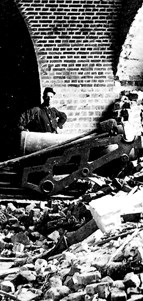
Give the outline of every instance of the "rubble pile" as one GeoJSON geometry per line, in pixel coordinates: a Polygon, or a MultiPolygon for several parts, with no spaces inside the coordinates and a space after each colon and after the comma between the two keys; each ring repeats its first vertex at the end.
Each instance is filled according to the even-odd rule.
{"type": "MultiPolygon", "coordinates": [[[[105,204],[108,204],[108,197],[116,198],[114,201],[118,203],[118,197],[124,195],[127,200],[127,196],[135,196],[142,193],[142,184],[131,186],[130,179],[117,179],[111,180],[101,176],[96,175],[90,179],[90,188],[81,196],[77,199],[69,199],[61,195],[51,198],[49,202],[38,202],[30,201],[16,202],[1,201],[0,212],[0,225],[1,229],[0,234],[0,295],[3,300],[19,300],[23,301],[40,300],[101,300],[99,299],[110,300],[126,299],[137,300],[143,298],[142,286],[143,274],[142,258],[143,254],[143,234],[142,211],[142,202],[141,198],[133,203],[131,207],[131,213],[128,207],[128,214],[122,211],[120,212],[121,222],[117,227],[101,231],[92,215],[90,208],[92,202],[101,201],[105,196],[105,204]]],[[[111,217],[106,220],[112,219],[114,212],[112,207],[111,217]]]]}
{"type": "MultiPolygon", "coordinates": [[[[68,232],[72,242],[72,236],[76,230],[89,223],[93,226],[87,234],[97,229],[96,223],[92,219],[91,213],[86,207],[86,205],[79,200],[67,200],[57,199],[50,202],[30,201],[27,205],[27,201],[23,202],[9,202],[2,200],[0,207],[0,268],[0,296],[3,296],[3,300],[33,300],[45,296],[45,293],[50,286],[49,278],[53,275],[57,274],[58,264],[54,264],[48,263],[48,258],[55,254],[59,254],[69,246],[68,239],[68,232]]],[[[68,287],[63,288],[63,294],[64,294],[70,291],[68,287]]],[[[62,280],[56,280],[61,285],[62,280]]],[[[51,285],[55,288],[55,283],[51,285]]]]}
{"type": "MultiPolygon", "coordinates": [[[[106,131],[110,130],[111,132],[115,132],[120,133],[127,132],[128,127],[131,135],[132,133],[131,137],[133,137],[133,135],[138,135],[142,134],[143,116],[143,92],[134,90],[132,91],[121,91],[119,97],[120,98],[115,99],[115,100],[107,110],[107,112],[105,112],[104,120],[105,121],[100,123],[100,127],[103,132],[106,131]]],[[[128,136],[127,139],[129,138],[128,136]]]]}
{"type": "Polygon", "coordinates": [[[122,91],[120,94],[119,99],[116,99],[113,105],[112,113],[113,119],[114,117],[117,122],[117,124],[119,124],[123,122],[127,122],[127,121],[134,127],[134,131],[136,134],[140,134],[141,133],[142,125],[142,121],[143,97],[143,93],[140,91],[122,91]]]}

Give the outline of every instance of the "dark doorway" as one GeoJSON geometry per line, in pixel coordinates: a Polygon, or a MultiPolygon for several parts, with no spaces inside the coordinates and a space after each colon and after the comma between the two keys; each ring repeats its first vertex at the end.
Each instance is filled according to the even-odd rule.
{"type": "Polygon", "coordinates": [[[16,122],[19,115],[22,111],[34,105],[38,105],[40,102],[40,85],[37,61],[33,45],[28,29],[24,20],[18,8],[13,0],[1,0],[0,3],[0,132],[1,146],[0,153],[4,153],[4,157],[7,155],[5,149],[9,147],[11,141],[14,137],[15,131],[14,132],[16,122]]]}

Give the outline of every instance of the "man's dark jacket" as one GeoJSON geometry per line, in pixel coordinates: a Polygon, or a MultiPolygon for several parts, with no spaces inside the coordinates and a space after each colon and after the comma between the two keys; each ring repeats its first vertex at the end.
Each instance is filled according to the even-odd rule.
{"type": "Polygon", "coordinates": [[[53,107],[45,107],[43,103],[40,107],[34,107],[28,110],[21,115],[18,123],[18,127],[21,131],[26,130],[32,131],[35,132],[46,132],[57,133],[57,127],[62,128],[63,124],[66,122],[67,118],[66,114],[65,113],[60,111],[53,107]]]}

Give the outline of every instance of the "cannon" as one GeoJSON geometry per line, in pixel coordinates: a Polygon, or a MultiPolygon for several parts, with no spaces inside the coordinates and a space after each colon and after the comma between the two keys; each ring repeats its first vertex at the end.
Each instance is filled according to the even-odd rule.
{"type": "Polygon", "coordinates": [[[135,136],[132,141],[128,141],[125,139],[123,134],[111,135],[109,133],[98,133],[94,131],[91,131],[85,134],[76,136],[59,134],[43,133],[41,136],[40,133],[21,133],[21,155],[18,157],[4,161],[0,163],[0,194],[3,194],[16,196],[18,195],[24,198],[28,196],[30,198],[37,197],[42,199],[46,199],[53,195],[57,195],[67,189],[71,184],[80,179],[83,180],[87,180],[97,174],[101,167],[103,167],[114,161],[119,160],[124,164],[128,161],[131,153],[133,152],[134,156],[138,156],[138,152],[142,149],[142,136],[135,136]],[[110,147],[110,151],[106,150],[110,147]]]}
{"type": "MultiPolygon", "coordinates": [[[[19,146],[12,140],[15,135],[15,141],[19,141],[19,136],[16,131],[14,135],[13,129],[21,113],[30,107],[40,105],[40,84],[37,60],[33,45],[28,29],[20,12],[15,2],[8,0],[4,0],[0,2],[1,17],[0,22],[1,29],[0,50],[1,69],[0,67],[1,80],[0,95],[1,95],[0,108],[0,135],[1,139],[0,158],[0,195],[9,196],[30,197],[47,198],[62,191],[71,185],[74,181],[87,179],[109,163],[119,159],[123,163],[127,162],[132,151],[136,152],[142,148],[142,141],[141,136],[137,136],[129,141],[125,140],[122,133],[112,137],[109,133],[98,134],[95,130],[79,136],[61,135],[46,135],[35,133],[21,133],[20,146],[20,153],[16,155],[16,150],[19,150],[19,146]],[[17,156],[9,158],[9,151],[17,156]],[[110,145],[110,152],[106,151],[110,145]]],[[[117,102],[115,105],[116,109],[121,105],[117,102]]],[[[120,112],[118,110],[113,113],[120,112]]]]}

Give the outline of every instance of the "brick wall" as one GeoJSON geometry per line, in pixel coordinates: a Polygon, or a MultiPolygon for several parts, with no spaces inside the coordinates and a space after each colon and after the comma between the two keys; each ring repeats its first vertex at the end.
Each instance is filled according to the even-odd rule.
{"type": "Polygon", "coordinates": [[[114,90],[114,59],[115,55],[118,25],[122,8],[122,0],[25,0],[15,0],[15,1],[21,12],[29,29],[34,46],[38,61],[41,84],[41,95],[45,86],[52,86],[56,91],[55,103],[56,107],[66,112],[68,117],[68,120],[63,129],[64,132],[85,132],[96,127],[97,123],[109,104],[115,99],[116,93],[114,90]]]}

